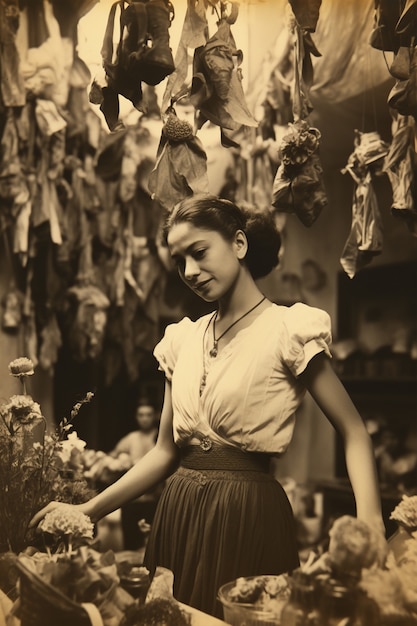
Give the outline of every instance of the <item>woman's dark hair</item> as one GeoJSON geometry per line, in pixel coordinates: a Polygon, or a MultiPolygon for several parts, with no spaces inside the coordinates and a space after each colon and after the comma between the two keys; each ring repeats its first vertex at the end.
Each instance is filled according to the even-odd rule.
{"type": "Polygon", "coordinates": [[[281,238],[271,214],[266,212],[247,207],[239,207],[231,201],[207,194],[197,194],[183,200],[176,205],[165,222],[164,233],[166,239],[172,227],[179,223],[187,222],[198,228],[216,231],[222,235],[226,241],[232,241],[237,230],[242,230],[246,235],[248,243],[248,250],[244,260],[253,278],[257,279],[267,275],[279,262],[278,256],[281,244],[281,238]]]}

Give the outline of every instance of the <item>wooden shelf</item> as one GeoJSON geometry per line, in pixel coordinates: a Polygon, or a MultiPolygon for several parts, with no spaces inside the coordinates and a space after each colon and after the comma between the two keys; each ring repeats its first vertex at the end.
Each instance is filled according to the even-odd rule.
{"type": "MultiPolygon", "coordinates": [[[[361,271],[351,280],[343,271],[338,274],[337,313],[337,337],[340,342],[350,341],[358,348],[344,360],[335,360],[335,370],[365,422],[373,425],[373,442],[380,451],[381,445],[393,462],[408,453],[417,414],[417,363],[412,357],[411,348],[416,337],[417,303],[414,288],[417,283],[417,260],[405,262],[371,266],[361,271]]],[[[329,514],[333,514],[333,509],[341,510],[345,505],[351,509],[354,503],[350,488],[346,482],[347,474],[343,446],[340,436],[335,434],[335,481],[325,487],[329,514]]],[[[383,469],[378,465],[385,520],[389,520],[389,513],[400,496],[394,490],[417,489],[417,482],[411,471],[397,478],[388,476],[387,468],[383,469]],[[391,480],[392,491],[387,494],[386,480],[391,480]]]]}

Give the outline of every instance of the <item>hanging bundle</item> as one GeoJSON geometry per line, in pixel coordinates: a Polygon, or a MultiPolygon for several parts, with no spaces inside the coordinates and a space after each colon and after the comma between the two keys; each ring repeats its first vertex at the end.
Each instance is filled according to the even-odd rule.
{"type": "Polygon", "coordinates": [[[233,139],[233,133],[239,130],[242,126],[257,127],[257,122],[247,107],[242,86],[242,78],[240,66],[243,59],[243,52],[237,49],[231,30],[231,25],[236,21],[238,13],[237,5],[232,2],[232,10],[229,16],[224,15],[219,19],[217,31],[206,43],[195,50],[190,100],[198,112],[197,120],[199,129],[208,121],[221,127],[221,140],[224,147],[239,146],[233,139]]]}
{"type": "Polygon", "coordinates": [[[309,227],[315,222],[322,210],[328,203],[323,178],[323,170],[319,154],[319,144],[321,135],[318,129],[310,126],[307,120],[312,108],[308,92],[313,81],[313,72],[310,54],[320,56],[311,39],[310,32],[315,30],[321,1],[315,0],[306,5],[292,0],[291,5],[294,11],[294,18],[291,27],[294,34],[294,74],[292,90],[292,109],[295,123],[289,123],[289,132],[283,136],[279,150],[280,163],[274,179],[272,204],[277,211],[296,214],[302,223],[309,227]]]}
{"type": "Polygon", "coordinates": [[[184,198],[199,192],[208,192],[207,161],[207,156],[200,141],[194,134],[191,124],[178,118],[174,108],[170,107],[165,118],[160,143],[158,148],[156,164],[149,177],[148,186],[153,198],[159,202],[166,210],[171,211],[175,204],[184,198]]]}
{"type": "Polygon", "coordinates": [[[101,86],[98,81],[94,81],[90,94],[90,100],[100,106],[110,130],[114,130],[119,124],[119,105],[118,96],[121,95],[128,99],[140,111],[144,110],[142,85],[142,81],[153,86],[158,84],[175,69],[172,53],[169,44],[169,30],[174,14],[173,5],[167,0],[136,0],[126,4],[125,0],[120,0],[111,6],[101,51],[106,84],[101,86]],[[120,39],[114,51],[115,16],[118,9],[120,10],[120,39]]]}
{"type": "Polygon", "coordinates": [[[410,122],[411,118],[399,116],[389,151],[384,163],[384,170],[387,174],[392,187],[393,197],[391,208],[392,215],[404,220],[411,233],[417,236],[417,162],[416,153],[414,149],[414,134],[413,127],[410,122]]]}
{"type": "Polygon", "coordinates": [[[416,35],[417,4],[417,0],[403,0],[399,1],[387,0],[375,0],[375,9],[373,30],[370,37],[370,45],[374,48],[379,50],[397,52],[399,48],[412,40],[416,35]]]}
{"type": "Polygon", "coordinates": [[[102,350],[105,329],[107,322],[107,310],[110,305],[108,298],[101,290],[93,285],[75,285],[67,290],[69,301],[73,309],[72,313],[68,339],[72,353],[77,361],[83,362],[89,359],[94,359],[98,357],[102,350]]]}
{"type": "Polygon", "coordinates": [[[381,140],[377,132],[363,133],[356,130],[355,149],[349,158],[348,163],[341,173],[349,173],[354,180],[356,185],[354,190],[352,208],[352,219],[351,230],[343,251],[340,261],[343,268],[349,277],[353,278],[358,271],[371,262],[374,256],[381,253],[383,240],[382,229],[382,222],[376,195],[373,186],[373,175],[378,172],[388,151],[388,145],[381,140]]]}
{"type": "Polygon", "coordinates": [[[390,73],[394,75],[395,71],[397,80],[390,92],[388,96],[388,105],[404,116],[411,115],[417,122],[417,45],[407,47],[401,47],[398,52],[390,69],[390,73]],[[394,64],[395,60],[398,63],[394,64]]]}
{"type": "Polygon", "coordinates": [[[417,120],[417,0],[377,0],[375,4],[374,25],[370,40],[370,45],[378,50],[394,52],[394,58],[389,68],[390,72],[397,80],[388,97],[388,105],[403,115],[411,115],[417,120]]]}
{"type": "Polygon", "coordinates": [[[310,127],[304,119],[289,125],[291,131],[283,137],[279,152],[281,162],[275,177],[273,185],[273,198],[272,205],[280,212],[295,213],[302,223],[306,226],[311,226],[315,221],[323,208],[328,203],[322,177],[322,168],[318,152],[320,135],[318,129],[310,127]]]}

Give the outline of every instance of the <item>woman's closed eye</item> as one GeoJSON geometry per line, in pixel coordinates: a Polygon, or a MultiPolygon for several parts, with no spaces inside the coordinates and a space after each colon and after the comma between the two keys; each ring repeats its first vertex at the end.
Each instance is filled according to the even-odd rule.
{"type": "MultiPolygon", "coordinates": [[[[172,259],[176,267],[179,269],[183,268],[185,265],[186,261],[184,257],[178,255],[174,255],[173,254],[172,259]]],[[[190,255],[194,260],[198,261],[204,258],[206,251],[205,247],[203,250],[203,248],[194,251],[190,253],[190,255]]]]}
{"type": "Polygon", "coordinates": [[[206,250],[205,248],[201,248],[192,252],[192,257],[196,260],[200,260],[205,257],[206,250]]]}

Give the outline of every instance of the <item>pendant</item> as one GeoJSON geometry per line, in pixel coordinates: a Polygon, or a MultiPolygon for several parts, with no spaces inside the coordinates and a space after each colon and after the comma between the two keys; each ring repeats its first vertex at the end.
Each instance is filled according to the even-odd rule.
{"type": "Polygon", "coordinates": [[[210,350],[209,353],[210,356],[214,358],[215,357],[217,356],[218,352],[218,342],[216,341],[214,341],[213,346],[210,350]]]}

